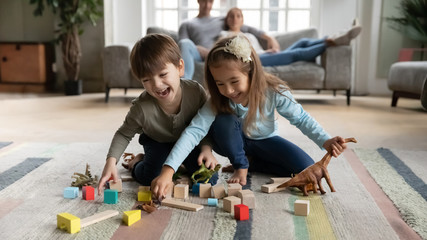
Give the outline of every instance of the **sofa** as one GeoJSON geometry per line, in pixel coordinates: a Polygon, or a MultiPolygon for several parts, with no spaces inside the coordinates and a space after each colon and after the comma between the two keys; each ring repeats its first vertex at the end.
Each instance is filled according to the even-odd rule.
{"type": "MultiPolygon", "coordinates": [[[[337,90],[342,90],[346,91],[347,101],[347,105],[350,105],[351,78],[352,70],[352,50],[350,46],[329,47],[316,62],[308,62],[300,61],[289,65],[269,67],[263,67],[266,71],[275,75],[286,82],[294,90],[317,90],[318,92],[322,90],[332,90],[335,96],[337,90]]],[[[318,38],[318,33],[316,28],[310,28],[302,30],[274,35],[280,45],[282,51],[287,48],[293,43],[301,38],[318,38]]],[[[193,79],[202,83],[204,78],[204,62],[196,62],[195,71],[193,79]]],[[[177,42],[178,38],[177,32],[155,27],[151,27],[147,29],[147,34],[154,33],[162,33],[170,35],[177,42]]],[[[266,48],[266,40],[259,39],[262,46],[266,48]]]]}
{"type": "Polygon", "coordinates": [[[396,107],[399,98],[402,97],[408,98],[419,99],[424,109],[427,110],[427,61],[407,61],[403,62],[397,62],[391,65],[387,81],[389,89],[393,92],[391,104],[392,107],[396,107]]]}
{"type": "Polygon", "coordinates": [[[135,78],[131,71],[130,62],[130,53],[132,46],[125,44],[115,45],[106,46],[103,50],[102,56],[103,68],[103,74],[105,86],[105,102],[107,103],[109,99],[109,95],[110,89],[115,88],[123,88],[126,95],[127,89],[132,88],[143,88],[142,84],[139,80],[135,78]]]}

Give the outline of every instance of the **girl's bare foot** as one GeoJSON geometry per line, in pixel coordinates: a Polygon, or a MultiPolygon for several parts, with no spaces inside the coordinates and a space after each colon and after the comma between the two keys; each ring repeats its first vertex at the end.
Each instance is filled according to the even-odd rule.
{"type": "Polygon", "coordinates": [[[238,183],[242,185],[242,186],[246,185],[248,169],[236,169],[233,174],[229,180],[226,182],[231,183],[238,183]]]}
{"type": "Polygon", "coordinates": [[[132,171],[132,170],[136,163],[143,160],[144,154],[142,153],[138,154],[135,156],[132,154],[126,154],[125,152],[124,159],[125,163],[122,163],[122,166],[130,171],[132,171]],[[131,156],[128,158],[126,157],[131,156]]]}

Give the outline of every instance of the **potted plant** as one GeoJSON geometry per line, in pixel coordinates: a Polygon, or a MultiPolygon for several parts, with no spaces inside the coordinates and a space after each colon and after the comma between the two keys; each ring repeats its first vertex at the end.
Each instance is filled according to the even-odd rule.
{"type": "Polygon", "coordinates": [[[427,0],[402,0],[398,8],[401,14],[401,17],[393,17],[385,18],[391,23],[391,27],[401,32],[406,36],[414,40],[421,42],[422,49],[427,41],[427,0]]]}
{"type": "Polygon", "coordinates": [[[103,15],[103,0],[30,0],[30,4],[36,4],[37,6],[33,13],[36,16],[42,16],[46,6],[52,9],[54,14],[59,13],[60,22],[55,32],[57,36],[55,40],[61,46],[62,57],[67,79],[64,84],[66,95],[77,95],[81,94],[82,84],[79,78],[80,68],[81,49],[79,35],[83,34],[82,24],[89,20],[95,27],[98,19],[100,19],[103,15]]]}

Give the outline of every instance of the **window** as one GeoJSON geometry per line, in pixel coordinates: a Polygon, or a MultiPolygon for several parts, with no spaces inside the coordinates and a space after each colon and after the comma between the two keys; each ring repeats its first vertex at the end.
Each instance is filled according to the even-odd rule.
{"type": "MultiPolygon", "coordinates": [[[[311,0],[215,0],[211,13],[212,16],[224,16],[230,7],[237,6],[243,10],[245,24],[261,29],[267,32],[282,32],[298,30],[310,27],[311,11],[312,7],[311,0]]],[[[154,22],[151,24],[171,30],[178,30],[179,26],[183,21],[196,17],[198,13],[198,5],[197,0],[155,0],[153,7],[153,16],[154,22]]]]}

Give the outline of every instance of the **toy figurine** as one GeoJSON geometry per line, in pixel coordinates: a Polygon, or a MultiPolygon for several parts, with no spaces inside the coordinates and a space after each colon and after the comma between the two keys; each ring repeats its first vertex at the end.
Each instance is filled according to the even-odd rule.
{"type": "Polygon", "coordinates": [[[151,203],[145,203],[141,205],[137,205],[137,207],[135,208],[142,210],[147,211],[145,212],[151,213],[157,210],[158,206],[159,205],[157,205],[152,201],[149,202],[151,203]]]}
{"type": "Polygon", "coordinates": [[[89,186],[97,184],[98,180],[98,176],[95,175],[95,178],[92,177],[89,164],[86,164],[86,169],[85,174],[77,173],[75,172],[73,176],[70,178],[74,178],[76,180],[71,183],[71,186],[76,187],[80,187],[80,188],[84,186],[89,186]]]}
{"type": "Polygon", "coordinates": [[[207,183],[213,175],[214,174],[219,171],[220,168],[221,170],[221,165],[219,164],[217,164],[213,170],[206,168],[206,167],[203,162],[199,170],[195,171],[191,177],[194,183],[200,182],[204,181],[204,183],[207,183]],[[199,178],[195,179],[196,175],[199,178]]]}
{"type": "MultiPolygon", "coordinates": [[[[311,190],[315,193],[317,193],[317,184],[319,187],[319,189],[322,194],[326,193],[323,188],[321,184],[321,179],[324,177],[332,192],[336,192],[331,182],[327,168],[332,156],[330,152],[327,152],[325,156],[318,162],[308,167],[294,177],[288,181],[276,187],[278,188],[297,187],[302,191],[304,196],[308,196],[307,192],[311,190]]],[[[356,138],[346,138],[344,142],[350,142],[357,143],[356,138]]]]}

